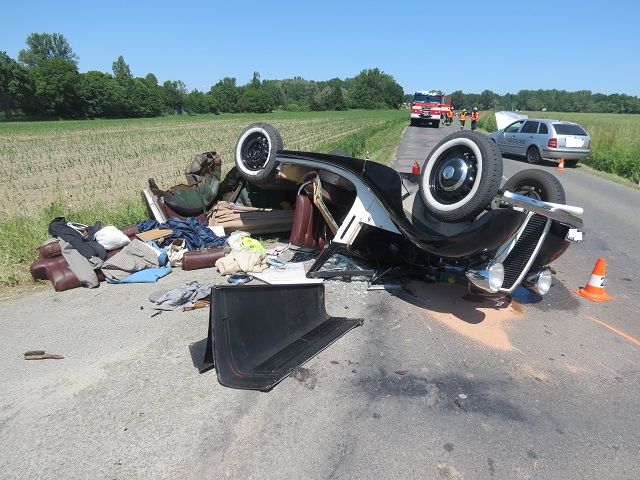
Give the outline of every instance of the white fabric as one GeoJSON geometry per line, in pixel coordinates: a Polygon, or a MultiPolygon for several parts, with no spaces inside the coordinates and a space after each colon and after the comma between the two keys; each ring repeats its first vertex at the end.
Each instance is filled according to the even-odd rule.
{"type": "Polygon", "coordinates": [[[242,239],[245,237],[250,236],[250,234],[244,231],[237,230],[230,235],[227,239],[227,243],[232,250],[233,251],[238,252],[243,249],[242,239]]]}
{"type": "Polygon", "coordinates": [[[130,240],[124,233],[114,226],[105,226],[95,234],[95,240],[104,247],[107,251],[119,248],[129,244],[130,240]]]}

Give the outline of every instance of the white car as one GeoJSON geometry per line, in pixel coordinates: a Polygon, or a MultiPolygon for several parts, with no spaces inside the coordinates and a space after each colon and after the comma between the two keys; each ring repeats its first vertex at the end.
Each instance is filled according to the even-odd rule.
{"type": "Polygon", "coordinates": [[[513,122],[503,129],[491,134],[490,139],[496,143],[502,154],[520,156],[525,157],[528,163],[534,164],[539,163],[542,158],[555,159],[564,159],[567,166],[574,166],[581,160],[587,157],[590,152],[590,136],[578,123],[548,119],[535,119],[523,118],[513,122]]]}

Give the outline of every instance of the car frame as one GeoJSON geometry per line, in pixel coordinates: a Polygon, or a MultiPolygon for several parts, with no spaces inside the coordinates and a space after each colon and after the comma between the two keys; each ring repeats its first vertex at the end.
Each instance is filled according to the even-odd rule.
{"type": "MultiPolygon", "coordinates": [[[[501,188],[502,160],[498,150],[486,136],[477,132],[460,131],[447,136],[436,145],[423,163],[418,183],[410,182],[390,167],[376,162],[344,155],[284,150],[282,138],[275,128],[265,123],[255,123],[246,128],[237,140],[235,164],[239,174],[249,182],[264,188],[290,182],[292,190],[304,195],[303,186],[310,176],[317,176],[324,199],[324,188],[341,189],[353,194],[353,203],[341,212],[335,211],[335,231],[306,274],[313,278],[332,255],[342,252],[370,260],[385,272],[411,272],[423,278],[438,279],[443,275],[467,282],[476,293],[507,295],[521,285],[542,295],[548,292],[551,285],[550,263],[562,255],[570,243],[582,240],[582,208],[566,205],[564,190],[555,176],[538,169],[526,170],[515,175],[501,188]]],[[[330,203],[319,208],[332,212],[330,203]]]]}
{"type": "Polygon", "coordinates": [[[591,138],[584,128],[579,123],[550,119],[522,118],[514,121],[504,128],[490,134],[489,138],[496,143],[502,154],[524,157],[528,163],[535,164],[539,163],[543,158],[557,160],[563,159],[568,166],[574,166],[589,155],[591,138]]]}

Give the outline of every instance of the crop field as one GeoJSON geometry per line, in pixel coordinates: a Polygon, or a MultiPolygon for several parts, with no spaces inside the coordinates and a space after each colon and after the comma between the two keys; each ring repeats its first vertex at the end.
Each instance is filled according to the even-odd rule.
{"type": "MultiPolygon", "coordinates": [[[[612,173],[637,183],[640,179],[640,115],[622,114],[542,112],[541,112],[522,112],[533,118],[545,118],[558,119],[577,122],[583,126],[591,136],[591,153],[589,157],[584,163],[597,170],[612,173]]],[[[492,112],[483,112],[479,126],[490,133],[496,130],[495,118],[492,112]]]]}
{"type": "Polygon", "coordinates": [[[373,160],[387,162],[391,159],[407,121],[407,111],[348,111],[344,112],[323,112],[277,113],[265,115],[238,114],[232,115],[175,116],[151,119],[0,123],[0,286],[29,282],[28,265],[35,258],[37,246],[48,237],[47,223],[56,216],[63,215],[76,221],[90,223],[101,220],[121,227],[145,218],[146,214],[140,195],[150,176],[162,187],[166,188],[184,182],[183,170],[197,153],[216,150],[223,158],[223,172],[233,167],[233,151],[238,134],[249,124],[256,121],[266,121],[276,126],[283,136],[285,148],[326,152],[337,149],[363,156],[368,153],[373,160]]]}
{"type": "Polygon", "coordinates": [[[197,153],[214,150],[221,154],[226,170],[232,167],[235,142],[241,130],[253,121],[270,121],[282,134],[286,148],[304,150],[321,149],[368,128],[383,128],[386,123],[406,116],[404,112],[379,111],[369,112],[278,114],[257,116],[239,115],[168,117],[159,119],[78,121],[0,124],[0,217],[39,215],[44,207],[52,203],[58,203],[72,210],[85,207],[88,202],[101,202],[137,198],[149,177],[154,177],[159,185],[167,187],[184,181],[182,173],[185,167],[197,153]]]}

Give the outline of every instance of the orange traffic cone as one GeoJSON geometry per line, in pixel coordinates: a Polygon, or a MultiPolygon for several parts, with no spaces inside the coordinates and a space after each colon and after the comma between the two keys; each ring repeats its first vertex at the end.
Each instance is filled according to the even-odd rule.
{"type": "Polygon", "coordinates": [[[597,261],[596,264],[588,281],[584,288],[581,288],[575,292],[582,296],[595,302],[602,302],[612,300],[614,298],[607,294],[604,287],[605,282],[606,260],[601,256],[597,261]]]}
{"type": "Polygon", "coordinates": [[[559,162],[559,164],[556,168],[557,171],[562,172],[563,172],[565,168],[564,165],[564,160],[562,157],[559,162]]]}
{"type": "Polygon", "coordinates": [[[412,167],[412,174],[415,175],[420,175],[420,166],[416,159],[413,164],[412,167]]]}

